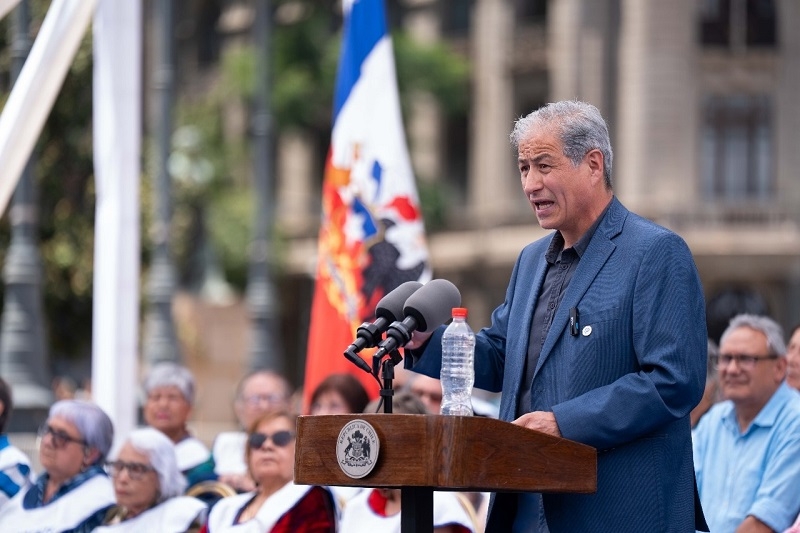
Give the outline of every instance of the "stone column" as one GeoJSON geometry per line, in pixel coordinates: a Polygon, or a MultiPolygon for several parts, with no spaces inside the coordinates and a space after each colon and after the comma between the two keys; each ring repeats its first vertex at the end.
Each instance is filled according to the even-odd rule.
{"type": "MultiPolygon", "coordinates": [[[[419,92],[412,95],[410,112],[407,122],[407,135],[410,153],[416,177],[419,181],[440,181],[442,174],[442,114],[439,106],[432,94],[419,92]]],[[[431,0],[416,0],[414,9],[407,13],[404,24],[407,31],[416,42],[427,45],[432,45],[440,40],[440,23],[436,10],[436,3],[431,0]]]]}
{"type": "Polygon", "coordinates": [[[696,189],[698,136],[697,111],[698,106],[696,74],[696,3],[691,0],[676,0],[668,2],[657,0],[621,0],[620,61],[617,136],[615,147],[615,190],[627,206],[648,216],[657,216],[676,208],[685,209],[687,200],[696,189]]]}
{"type": "Polygon", "coordinates": [[[508,139],[513,123],[513,86],[511,73],[512,49],[514,31],[512,3],[507,0],[476,0],[471,25],[472,82],[473,92],[471,108],[469,170],[468,213],[477,228],[492,227],[505,218],[510,206],[519,202],[519,188],[516,181],[516,166],[515,155],[508,139]]]}
{"type": "Polygon", "coordinates": [[[303,235],[319,224],[319,205],[315,200],[314,191],[320,188],[314,184],[315,164],[316,157],[312,142],[308,135],[299,129],[281,133],[277,140],[276,165],[277,163],[275,220],[280,221],[281,229],[290,235],[303,235]]]}
{"type": "Polygon", "coordinates": [[[796,25],[800,18],[800,4],[795,0],[782,0],[777,2],[777,22],[778,48],[776,100],[772,111],[776,138],[775,153],[777,157],[776,167],[777,177],[778,200],[788,212],[795,214],[796,220],[800,221],[800,214],[798,208],[800,204],[800,153],[797,133],[800,129],[800,106],[796,103],[800,92],[800,63],[797,59],[800,55],[800,33],[796,31],[796,25]]]}

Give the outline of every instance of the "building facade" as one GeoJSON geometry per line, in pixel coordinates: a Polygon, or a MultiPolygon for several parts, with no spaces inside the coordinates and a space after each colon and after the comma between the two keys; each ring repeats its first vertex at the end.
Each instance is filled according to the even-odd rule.
{"type": "MultiPolygon", "coordinates": [[[[768,311],[787,328],[800,320],[800,106],[800,34],[791,30],[800,22],[800,3],[793,0],[560,0],[541,1],[489,0],[456,1],[404,0],[393,6],[404,29],[420,40],[443,40],[471,62],[470,111],[465,118],[444,118],[431,101],[420,102],[406,126],[417,177],[459,192],[452,194],[447,226],[428,235],[435,276],[447,278],[459,285],[475,326],[487,325],[492,308],[501,302],[516,255],[524,245],[544,235],[519,189],[515,158],[507,139],[514,119],[549,101],[576,98],[594,103],[608,120],[615,152],[613,177],[616,194],[628,208],[676,231],[688,242],[698,265],[709,305],[710,335],[718,336],[729,314],[737,310],[768,311]]],[[[305,278],[313,272],[314,240],[297,234],[292,247],[292,270],[305,278]]],[[[283,164],[288,167],[293,158],[286,152],[283,164]]]]}

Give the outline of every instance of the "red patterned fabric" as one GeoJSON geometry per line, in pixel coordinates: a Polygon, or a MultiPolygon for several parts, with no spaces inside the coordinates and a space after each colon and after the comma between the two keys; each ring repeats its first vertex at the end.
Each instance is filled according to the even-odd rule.
{"type": "Polygon", "coordinates": [[[271,530],[270,533],[336,533],[336,516],[334,502],[329,492],[319,487],[313,487],[291,510],[282,517],[271,530]]]}

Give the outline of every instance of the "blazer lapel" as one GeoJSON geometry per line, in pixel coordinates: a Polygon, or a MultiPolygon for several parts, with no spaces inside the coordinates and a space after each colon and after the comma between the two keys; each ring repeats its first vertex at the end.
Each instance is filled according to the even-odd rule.
{"type": "Polygon", "coordinates": [[[614,197],[607,213],[594,235],[580,261],[573,277],[557,310],[542,349],[534,375],[534,379],[560,338],[565,326],[568,322],[569,309],[577,306],[581,299],[616,247],[612,240],[621,232],[623,224],[628,212],[626,208],[614,197]]]}
{"type": "Polygon", "coordinates": [[[527,357],[530,329],[535,304],[538,299],[546,269],[546,261],[542,252],[536,256],[534,265],[528,268],[525,277],[517,281],[515,292],[520,292],[526,289],[522,312],[516,315],[513,319],[509,319],[509,326],[507,336],[507,345],[503,389],[504,393],[501,399],[500,418],[506,420],[513,420],[516,408],[516,399],[520,391],[523,373],[520,369],[524,368],[527,357]],[[523,332],[527,334],[512,334],[512,332],[523,332]]]}

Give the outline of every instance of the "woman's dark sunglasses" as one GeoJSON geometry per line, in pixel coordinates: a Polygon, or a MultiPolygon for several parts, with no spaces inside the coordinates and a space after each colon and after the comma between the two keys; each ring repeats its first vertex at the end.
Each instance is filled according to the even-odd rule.
{"type": "Polygon", "coordinates": [[[275,446],[280,447],[284,447],[291,443],[294,438],[294,434],[286,430],[276,432],[270,436],[270,435],[258,432],[250,434],[248,438],[248,444],[251,449],[258,449],[262,447],[267,440],[271,439],[275,446]]]}

